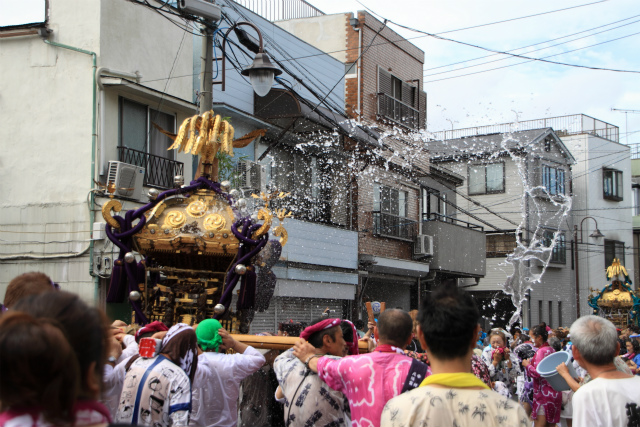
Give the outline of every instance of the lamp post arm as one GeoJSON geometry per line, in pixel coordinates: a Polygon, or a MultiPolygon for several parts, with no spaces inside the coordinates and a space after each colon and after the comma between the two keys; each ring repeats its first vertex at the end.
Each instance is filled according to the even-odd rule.
{"type": "Polygon", "coordinates": [[[259,53],[263,53],[263,38],[261,33],[258,27],[254,24],[250,22],[245,21],[241,21],[232,25],[225,33],[223,37],[222,48],[222,75],[221,90],[225,92],[226,82],[226,44],[227,38],[231,31],[238,27],[242,25],[247,25],[252,27],[257,32],[259,39],[259,53]]]}

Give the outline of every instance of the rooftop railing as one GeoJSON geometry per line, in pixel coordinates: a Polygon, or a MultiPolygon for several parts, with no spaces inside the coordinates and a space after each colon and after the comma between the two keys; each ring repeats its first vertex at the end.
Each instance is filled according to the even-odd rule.
{"type": "Polygon", "coordinates": [[[237,3],[257,14],[270,21],[275,21],[322,16],[326,14],[304,0],[233,0],[237,3]]]}
{"type": "Polygon", "coordinates": [[[516,122],[466,128],[449,130],[434,132],[434,139],[441,140],[448,140],[477,135],[481,135],[538,129],[551,127],[560,137],[564,136],[582,134],[591,134],[615,142],[619,142],[619,127],[583,114],[577,114],[516,122]]]}

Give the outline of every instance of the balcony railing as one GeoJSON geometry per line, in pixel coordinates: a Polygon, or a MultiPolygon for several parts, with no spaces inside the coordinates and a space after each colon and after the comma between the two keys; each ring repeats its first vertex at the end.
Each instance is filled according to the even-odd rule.
{"type": "Polygon", "coordinates": [[[422,215],[422,219],[424,222],[431,221],[436,221],[447,222],[455,225],[477,230],[480,231],[484,231],[483,227],[479,225],[456,219],[456,218],[436,213],[425,214],[426,213],[422,215]]]}
{"type": "Polygon", "coordinates": [[[378,93],[378,114],[381,118],[390,120],[403,126],[413,129],[419,129],[420,115],[418,110],[392,97],[385,93],[378,93]]]}
{"type": "Polygon", "coordinates": [[[412,241],[416,235],[417,222],[407,218],[381,212],[372,212],[373,220],[373,234],[375,235],[409,241],[412,241]]]}
{"type": "Polygon", "coordinates": [[[580,134],[590,134],[619,143],[619,127],[583,114],[572,115],[530,120],[511,123],[507,123],[433,132],[433,138],[437,140],[444,140],[455,139],[469,136],[539,129],[552,127],[559,137],[580,134]]]}
{"type": "Polygon", "coordinates": [[[118,160],[122,162],[145,168],[144,185],[150,187],[156,187],[165,189],[173,187],[174,177],[177,175],[184,175],[184,164],[180,162],[121,146],[118,149],[118,160]]]}

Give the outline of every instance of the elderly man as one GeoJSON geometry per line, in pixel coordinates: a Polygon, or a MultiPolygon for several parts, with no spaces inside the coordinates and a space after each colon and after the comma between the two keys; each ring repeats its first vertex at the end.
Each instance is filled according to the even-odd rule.
{"type": "Polygon", "coordinates": [[[405,355],[404,350],[411,341],[413,325],[411,318],[406,312],[396,309],[383,311],[378,320],[378,324],[373,330],[379,344],[372,353],[346,357],[339,360],[335,360],[315,354],[315,349],[308,343],[301,341],[294,346],[294,354],[334,390],[343,392],[348,399],[352,417],[352,425],[363,426],[379,426],[383,407],[389,399],[417,386],[428,375],[428,368],[425,364],[405,355]]]}
{"type": "Polygon", "coordinates": [[[428,356],[431,366],[431,375],[424,380],[419,387],[392,399],[387,403],[382,414],[381,425],[397,427],[406,426],[509,426],[528,427],[530,423],[524,410],[515,402],[493,391],[471,372],[471,359],[480,328],[478,321],[480,317],[478,309],[470,295],[460,290],[453,283],[438,288],[423,304],[419,314],[418,337],[428,356]]]}
{"type": "MultiPolygon", "coordinates": [[[[330,388],[313,372],[309,370],[309,360],[300,361],[294,356],[293,349],[289,349],[276,358],[274,362],[274,368],[279,384],[276,394],[277,399],[284,402],[285,425],[289,427],[300,426],[350,426],[348,403],[343,394],[330,388]]],[[[322,357],[338,359],[346,354],[346,345],[341,327],[342,320],[321,318],[312,323],[312,325],[304,329],[300,335],[304,339],[308,340],[313,349],[311,354],[313,358],[322,357]]]]}
{"type": "Polygon", "coordinates": [[[614,359],[619,353],[619,344],[615,326],[609,321],[603,318],[591,315],[582,317],[575,321],[570,329],[571,333],[573,356],[580,366],[587,370],[592,380],[578,389],[573,398],[573,427],[606,427],[638,425],[640,415],[638,406],[640,402],[640,378],[619,371],[614,364],[614,359]]]}

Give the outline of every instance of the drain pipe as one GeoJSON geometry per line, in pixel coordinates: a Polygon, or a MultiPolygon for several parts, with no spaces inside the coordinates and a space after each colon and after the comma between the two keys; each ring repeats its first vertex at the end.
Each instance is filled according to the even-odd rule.
{"type": "MultiPolygon", "coordinates": [[[[97,54],[94,52],[78,48],[49,40],[43,37],[44,43],[48,44],[52,46],[69,50],[92,56],[92,73],[93,77],[92,86],[92,143],[91,156],[91,175],[90,188],[93,188],[93,180],[95,177],[95,162],[96,140],[96,83],[97,54]]],[[[96,306],[98,302],[98,296],[99,280],[98,276],[94,273],[92,268],[94,255],[94,242],[91,238],[90,247],[89,273],[94,279],[94,299],[96,306]]],[[[90,210],[89,229],[92,230],[95,218],[95,214],[93,209],[95,197],[93,192],[90,192],[90,210]]],[[[51,33],[47,31],[47,36],[51,33]]]]}

